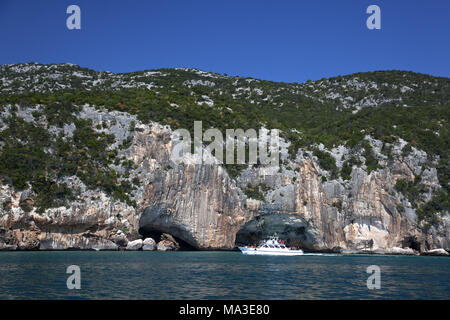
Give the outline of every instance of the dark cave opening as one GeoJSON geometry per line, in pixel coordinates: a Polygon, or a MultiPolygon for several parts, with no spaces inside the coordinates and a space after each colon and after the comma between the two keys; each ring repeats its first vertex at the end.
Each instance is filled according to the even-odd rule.
{"type": "MultiPolygon", "coordinates": [[[[236,237],[236,241],[235,242],[236,246],[240,246],[251,245],[249,246],[257,245],[263,240],[269,237],[270,235],[266,235],[261,232],[249,232],[247,233],[238,233],[236,237]]],[[[287,247],[304,250],[306,253],[308,250],[308,248],[301,239],[287,236],[282,233],[278,233],[277,235],[280,239],[284,241],[287,247]]]]}
{"type": "Polygon", "coordinates": [[[154,239],[157,244],[161,239],[162,234],[165,233],[169,234],[178,242],[179,246],[180,246],[179,251],[198,251],[198,249],[191,245],[187,242],[177,237],[170,233],[155,229],[151,229],[147,227],[141,227],[138,232],[142,235],[143,239],[147,238],[151,237],[150,238],[154,239]]]}
{"type": "Polygon", "coordinates": [[[286,214],[268,214],[264,215],[258,216],[244,225],[237,233],[235,243],[237,246],[246,245],[258,245],[260,241],[276,234],[280,239],[285,241],[285,244],[289,247],[301,249],[307,252],[315,252],[318,250],[314,250],[314,236],[308,228],[308,224],[303,219],[298,217],[298,216],[286,214]]]}
{"type": "Polygon", "coordinates": [[[404,247],[407,247],[417,251],[420,251],[421,245],[416,236],[408,236],[410,237],[405,237],[402,243],[403,248],[404,247]]]}

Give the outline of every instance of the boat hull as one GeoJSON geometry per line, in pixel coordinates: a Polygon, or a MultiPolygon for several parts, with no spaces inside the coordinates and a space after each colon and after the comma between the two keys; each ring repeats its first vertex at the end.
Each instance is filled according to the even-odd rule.
{"type": "Polygon", "coordinates": [[[240,251],[245,255],[261,255],[282,256],[296,256],[303,255],[303,251],[301,250],[282,249],[278,249],[274,250],[269,248],[253,248],[239,247],[240,251]]]}

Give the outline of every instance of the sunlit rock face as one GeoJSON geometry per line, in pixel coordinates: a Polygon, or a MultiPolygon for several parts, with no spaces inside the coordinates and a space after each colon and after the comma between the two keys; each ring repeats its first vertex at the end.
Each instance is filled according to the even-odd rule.
{"type": "Polygon", "coordinates": [[[167,232],[185,241],[193,246],[204,249],[233,248],[236,234],[245,221],[252,217],[252,212],[243,208],[243,200],[238,189],[222,167],[214,165],[200,165],[188,164],[166,172],[158,172],[152,182],[147,186],[146,195],[146,201],[148,205],[144,210],[139,223],[142,232],[151,231],[152,229],[167,232]]]}

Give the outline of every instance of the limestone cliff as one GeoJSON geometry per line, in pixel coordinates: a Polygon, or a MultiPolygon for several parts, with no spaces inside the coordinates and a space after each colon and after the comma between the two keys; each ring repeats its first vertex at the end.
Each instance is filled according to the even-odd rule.
{"type": "MultiPolygon", "coordinates": [[[[418,251],[440,248],[449,248],[449,219],[445,216],[439,229],[432,228],[426,232],[418,225],[415,211],[410,204],[394,187],[397,179],[412,179],[415,170],[422,171],[418,150],[407,157],[398,156],[390,166],[367,173],[363,168],[354,165],[350,180],[339,179],[323,181],[322,177],[329,174],[320,168],[315,157],[307,150],[300,150],[294,160],[285,159],[281,169],[268,174],[266,167],[248,167],[234,180],[221,165],[184,163],[178,165],[170,160],[172,144],[170,128],[154,123],[148,125],[138,122],[131,134],[131,145],[120,153],[137,166],[133,174],[139,179],[140,185],[134,196],[137,206],[133,207],[113,199],[102,192],[87,189],[76,176],[65,179],[72,190],[77,190],[80,196],[67,207],[51,208],[40,214],[34,208],[26,212],[21,204],[34,201],[30,191],[19,192],[4,184],[1,189],[0,244],[2,249],[18,250],[83,249],[115,250],[126,245],[130,241],[152,232],[167,232],[198,249],[233,249],[235,242],[250,243],[276,232],[292,244],[309,250],[388,253],[398,248],[411,248],[418,251]],[[243,191],[247,185],[268,185],[263,200],[250,199],[243,191]]],[[[79,116],[93,119],[94,123],[114,118],[117,128],[111,130],[119,138],[121,131],[117,129],[128,125],[133,117],[122,113],[112,114],[86,106],[79,116]]],[[[435,169],[427,169],[422,176],[423,183],[431,188],[438,186],[435,169]]]]}

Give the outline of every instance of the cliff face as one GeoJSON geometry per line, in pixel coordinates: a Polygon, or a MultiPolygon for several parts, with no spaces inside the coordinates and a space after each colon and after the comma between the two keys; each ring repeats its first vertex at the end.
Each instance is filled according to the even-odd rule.
{"type": "Polygon", "coordinates": [[[449,248],[449,219],[445,217],[439,230],[432,230],[426,233],[418,225],[416,215],[409,202],[395,191],[395,179],[408,178],[409,170],[393,172],[388,168],[368,174],[360,168],[354,168],[351,180],[345,184],[335,181],[321,183],[318,166],[313,159],[302,159],[296,163],[299,169],[295,176],[296,182],[286,181],[284,186],[279,186],[268,196],[272,198],[271,204],[262,203],[257,215],[238,232],[238,239],[243,242],[260,238],[277,232],[299,246],[307,249],[344,252],[373,252],[384,253],[393,252],[393,248],[409,248],[419,251],[424,251],[438,247],[449,248]]]}
{"type": "Polygon", "coordinates": [[[237,188],[235,183],[221,166],[215,165],[198,165],[187,162],[186,164],[177,165],[170,160],[172,143],[170,130],[166,129],[156,131],[144,127],[135,136],[134,143],[131,148],[130,157],[140,166],[151,172],[152,179],[144,186],[144,191],[140,206],[142,213],[139,224],[141,234],[156,231],[167,232],[198,248],[213,249],[234,247],[235,235],[244,221],[251,217],[252,213],[243,208],[242,192],[237,188]]]}
{"type": "MultiPolygon", "coordinates": [[[[450,220],[446,207],[433,200],[446,187],[445,175],[437,173],[445,152],[426,153],[412,141],[408,142],[393,133],[383,137],[383,141],[375,138],[377,129],[356,129],[363,142],[349,148],[345,140],[337,139],[339,132],[333,132],[336,142],[327,148],[318,142],[290,150],[296,139],[304,134],[293,129],[290,138],[282,138],[280,166],[275,167],[256,165],[233,170],[217,164],[197,164],[187,155],[181,165],[171,161],[173,127],[155,121],[168,109],[167,122],[175,126],[194,113],[195,117],[225,115],[236,125],[254,123],[263,128],[260,114],[242,114],[246,110],[270,110],[263,118],[266,123],[285,105],[291,117],[296,116],[302,103],[328,112],[342,110],[355,121],[357,113],[384,103],[415,102],[414,90],[423,85],[419,96],[437,105],[448,103],[445,93],[448,80],[425,77],[416,83],[412,75],[399,74],[395,81],[407,81],[403,86],[386,83],[384,78],[377,82],[358,79],[334,79],[304,84],[264,84],[258,80],[233,78],[191,70],[168,70],[122,75],[96,72],[65,65],[43,66],[33,65],[0,67],[3,76],[0,97],[0,250],[44,250],[77,249],[117,250],[126,247],[128,242],[166,232],[197,249],[231,249],[237,244],[249,244],[276,233],[291,245],[315,251],[389,253],[417,253],[439,248],[450,249],[450,220]],[[367,103],[362,97],[361,90],[366,90],[374,98],[367,103]],[[92,90],[97,93],[90,98],[95,104],[81,103],[92,90]],[[70,86],[77,83],[82,95],[76,96],[70,86]],[[69,91],[58,96],[53,95],[65,85],[69,91]],[[420,208],[429,203],[436,215],[420,208]],[[40,92],[43,96],[30,97],[29,92],[40,92]],[[131,87],[141,91],[127,91],[131,87]],[[126,100],[130,94],[135,100],[126,100]]],[[[434,138],[446,135],[446,112],[432,125],[434,138]]],[[[222,118],[215,118],[213,123],[218,124],[222,118]]],[[[428,138],[431,131],[427,129],[424,135],[428,138]]],[[[288,126],[291,119],[282,119],[288,126]]]]}
{"type": "MultiPolygon", "coordinates": [[[[413,180],[414,171],[422,171],[418,149],[406,157],[398,156],[390,166],[369,173],[360,167],[354,166],[349,181],[341,179],[322,181],[321,177],[329,174],[320,168],[315,157],[307,151],[301,149],[294,160],[284,159],[285,163],[279,171],[261,167],[248,167],[234,180],[221,165],[199,165],[188,162],[178,165],[169,160],[172,144],[170,128],[154,123],[147,125],[137,122],[132,135],[131,145],[120,153],[135,164],[134,174],[139,178],[139,187],[135,194],[136,208],[112,199],[103,192],[88,190],[76,176],[65,179],[71,189],[77,190],[80,196],[67,207],[47,209],[44,213],[37,213],[35,209],[25,212],[21,204],[29,202],[33,207],[33,194],[28,191],[18,192],[3,184],[1,192],[2,212],[0,220],[0,245],[2,249],[39,250],[60,249],[95,249],[114,250],[126,246],[127,242],[153,232],[167,232],[198,249],[232,249],[236,242],[253,243],[266,236],[276,233],[288,240],[289,244],[312,250],[347,252],[368,252],[389,253],[398,247],[424,251],[436,248],[449,248],[449,221],[445,216],[439,229],[433,228],[426,233],[418,224],[416,214],[409,201],[395,190],[395,182],[400,179],[413,180]],[[248,185],[267,185],[264,201],[250,198],[243,192],[248,185]]],[[[125,127],[132,117],[125,114],[111,114],[85,106],[81,116],[99,122],[113,116],[118,127],[125,127]]],[[[422,175],[422,182],[430,190],[438,185],[435,169],[426,169],[422,175]]],[[[119,136],[120,130],[113,130],[119,136]]]]}

